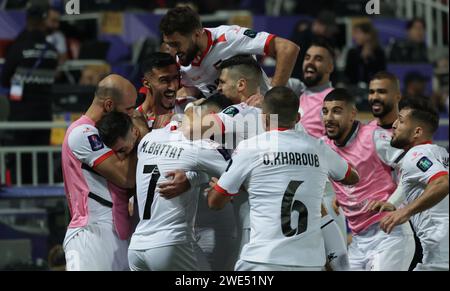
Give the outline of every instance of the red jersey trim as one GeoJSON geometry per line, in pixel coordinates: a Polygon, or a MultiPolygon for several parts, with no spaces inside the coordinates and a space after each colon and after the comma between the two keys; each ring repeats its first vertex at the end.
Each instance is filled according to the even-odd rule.
{"type": "Polygon", "coordinates": [[[103,162],[114,154],[114,151],[110,150],[110,151],[104,154],[95,160],[94,165],[93,163],[93,168],[94,168],[103,162]]]}
{"type": "Polygon", "coordinates": [[[222,42],[226,42],[227,40],[225,34],[222,34],[220,37],[215,40],[214,39],[213,46],[215,46],[217,44],[222,42]]]}
{"type": "Polygon", "coordinates": [[[210,31],[206,29],[204,29],[206,33],[208,38],[208,42],[206,50],[203,52],[198,61],[194,60],[191,64],[193,66],[200,66],[203,60],[209,51],[213,43],[212,39],[212,35],[210,31]]]}
{"type": "Polygon", "coordinates": [[[448,172],[444,171],[442,171],[434,175],[428,180],[428,184],[429,184],[435,180],[443,176],[449,175],[448,174],[448,172]]]}
{"type": "Polygon", "coordinates": [[[270,34],[266,40],[264,48],[264,54],[267,55],[269,54],[269,48],[271,41],[277,36],[273,34],[270,34]]]}
{"type": "Polygon", "coordinates": [[[214,117],[219,124],[221,124],[222,135],[223,134],[225,133],[225,126],[224,124],[217,114],[213,114],[214,117]]]}
{"type": "Polygon", "coordinates": [[[273,129],[269,131],[281,131],[283,132],[291,129],[288,128],[275,128],[277,129],[273,129]]]}
{"type": "Polygon", "coordinates": [[[345,180],[351,175],[352,169],[350,164],[348,164],[348,168],[344,178],[342,181],[345,180]]]}
{"type": "Polygon", "coordinates": [[[432,141],[425,141],[425,142],[418,144],[421,145],[432,144],[432,141]]]}
{"type": "Polygon", "coordinates": [[[214,190],[221,194],[221,195],[228,196],[235,196],[238,194],[230,194],[224,189],[217,184],[216,184],[214,188],[214,190]]]}

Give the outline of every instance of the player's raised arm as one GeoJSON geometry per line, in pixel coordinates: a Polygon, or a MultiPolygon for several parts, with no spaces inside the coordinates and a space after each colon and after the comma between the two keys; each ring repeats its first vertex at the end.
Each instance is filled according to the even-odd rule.
{"type": "Polygon", "coordinates": [[[276,37],[270,42],[268,55],[276,59],[276,68],[275,73],[272,79],[272,86],[286,86],[287,83],[291,75],[297,59],[298,55],[300,51],[300,47],[294,43],[286,39],[280,37],[276,37]]]}

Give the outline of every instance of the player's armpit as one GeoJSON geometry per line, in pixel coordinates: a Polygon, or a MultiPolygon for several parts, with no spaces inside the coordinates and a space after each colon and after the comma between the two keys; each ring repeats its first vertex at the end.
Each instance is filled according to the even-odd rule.
{"type": "Polygon", "coordinates": [[[358,183],[359,181],[359,175],[355,169],[349,165],[349,166],[348,170],[344,179],[340,181],[339,182],[344,185],[354,185],[358,183]]]}
{"type": "Polygon", "coordinates": [[[116,155],[112,154],[107,158],[96,165],[94,165],[94,170],[106,179],[111,182],[120,187],[125,188],[134,188],[136,183],[136,178],[135,178],[137,158],[135,152],[123,160],[118,159],[116,155]]]}

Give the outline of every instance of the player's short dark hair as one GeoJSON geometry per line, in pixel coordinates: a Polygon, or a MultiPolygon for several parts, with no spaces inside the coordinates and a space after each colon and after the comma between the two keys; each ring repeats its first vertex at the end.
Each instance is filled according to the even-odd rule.
{"type": "Polygon", "coordinates": [[[187,6],[180,6],[169,10],[165,16],[161,20],[159,28],[162,33],[166,35],[171,35],[177,32],[184,36],[191,34],[194,30],[202,28],[202,26],[199,15],[193,10],[187,6]]]}
{"type": "Polygon", "coordinates": [[[424,98],[414,98],[405,98],[400,101],[399,106],[399,110],[406,109],[410,109],[411,111],[410,117],[414,120],[422,125],[426,126],[431,134],[434,134],[437,130],[439,126],[439,115],[438,113],[432,104],[431,101],[424,98]]]}
{"type": "Polygon", "coordinates": [[[324,102],[339,101],[343,101],[350,105],[356,105],[356,99],[350,92],[345,89],[341,88],[337,88],[327,94],[325,98],[324,97],[324,102]]]}
{"type": "Polygon", "coordinates": [[[376,80],[383,80],[387,79],[388,80],[393,84],[395,85],[398,90],[400,90],[400,82],[398,78],[395,74],[385,71],[381,71],[377,73],[371,78],[371,81],[376,80]]]}
{"type": "Polygon", "coordinates": [[[232,101],[224,95],[220,93],[216,93],[212,95],[201,104],[203,106],[210,106],[212,105],[217,107],[221,110],[223,110],[232,105],[233,105],[232,101]]]}
{"type": "Polygon", "coordinates": [[[278,114],[278,123],[280,127],[289,127],[297,120],[299,107],[299,97],[290,89],[286,87],[281,86],[277,86],[272,88],[265,94],[263,102],[263,107],[266,114],[278,114]]]}
{"type": "Polygon", "coordinates": [[[251,86],[256,87],[260,85],[262,80],[262,71],[260,66],[253,56],[249,55],[236,55],[225,60],[219,65],[219,69],[223,70],[224,69],[228,69],[238,73],[238,78],[244,78],[247,80],[253,81],[253,84],[248,84],[251,86]]]}
{"type": "Polygon", "coordinates": [[[176,64],[176,59],[171,55],[167,53],[161,52],[157,52],[150,54],[147,58],[142,61],[141,68],[142,74],[150,73],[155,68],[162,68],[166,67],[170,65],[176,64]]]}
{"type": "Polygon", "coordinates": [[[317,36],[312,40],[311,44],[308,49],[313,46],[320,47],[326,49],[334,61],[336,56],[335,51],[333,45],[324,37],[317,36]]]}
{"type": "Polygon", "coordinates": [[[109,112],[102,117],[96,124],[96,128],[98,129],[100,137],[103,142],[106,146],[111,147],[116,143],[119,138],[126,138],[126,137],[133,125],[131,117],[124,113],[120,112],[109,112]]]}
{"type": "Polygon", "coordinates": [[[414,18],[410,20],[406,23],[406,29],[409,30],[413,27],[416,22],[417,22],[421,23],[424,28],[426,28],[426,24],[424,19],[422,18],[417,17],[415,18],[414,18]]]}

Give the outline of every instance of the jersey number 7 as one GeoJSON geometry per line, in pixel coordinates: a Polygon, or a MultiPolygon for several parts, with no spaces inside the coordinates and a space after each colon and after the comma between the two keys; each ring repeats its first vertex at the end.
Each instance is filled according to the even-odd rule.
{"type": "Polygon", "coordinates": [[[153,201],[155,189],[156,189],[157,182],[160,176],[160,173],[158,168],[157,165],[144,165],[143,174],[151,174],[151,178],[149,184],[146,201],[145,203],[143,216],[143,220],[147,220],[150,219],[151,206],[153,201]]]}
{"type": "Polygon", "coordinates": [[[305,205],[300,201],[296,200],[292,201],[297,190],[304,181],[290,181],[284,194],[281,206],[281,226],[284,236],[289,237],[300,234],[306,231],[307,227],[308,219],[308,211],[305,205]],[[291,215],[293,211],[298,212],[298,224],[297,228],[293,229],[291,227],[291,215]]]}

